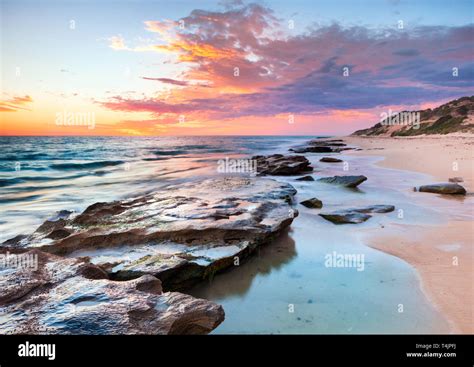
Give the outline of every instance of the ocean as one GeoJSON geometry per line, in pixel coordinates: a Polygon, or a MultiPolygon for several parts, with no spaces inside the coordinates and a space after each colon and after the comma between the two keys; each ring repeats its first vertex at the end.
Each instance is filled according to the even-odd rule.
{"type": "MultiPolygon", "coordinates": [[[[427,181],[427,177],[420,174],[381,168],[375,165],[380,157],[355,156],[349,153],[340,155],[347,163],[350,172],[343,172],[341,166],[319,163],[319,154],[305,154],[315,168],[314,177],[347,174],[365,174],[369,179],[360,188],[350,190],[316,182],[295,181],[295,177],[273,177],[278,180],[290,183],[298,190],[295,205],[300,213],[290,228],[272,243],[265,246],[237,268],[218,275],[210,282],[206,282],[186,291],[194,296],[212,300],[223,305],[227,319],[212,333],[268,333],[272,334],[303,333],[365,334],[370,333],[443,333],[449,330],[447,324],[421,291],[419,277],[414,268],[398,258],[365,246],[364,235],[400,221],[398,208],[404,208],[404,219],[412,224],[435,225],[443,220],[438,210],[413,202],[412,187],[427,181]],[[319,197],[324,203],[324,208],[337,209],[368,204],[393,204],[397,209],[394,213],[378,215],[363,224],[338,226],[321,218],[314,209],[307,209],[296,203],[311,197],[319,197]],[[328,267],[325,259],[334,253],[353,254],[364,259],[363,270],[349,267],[328,267]]],[[[220,175],[218,162],[222,159],[248,157],[258,154],[288,153],[290,147],[302,144],[313,137],[226,136],[222,137],[1,137],[0,180],[0,236],[2,241],[18,235],[31,233],[45,220],[61,210],[81,211],[91,204],[133,197],[159,190],[166,185],[220,175]]]]}
{"type": "Polygon", "coordinates": [[[302,143],[312,137],[282,137],[224,136],[222,137],[0,137],[0,227],[0,242],[26,231],[29,232],[57,211],[64,210],[82,211],[89,205],[99,201],[110,201],[139,195],[156,190],[162,185],[218,175],[218,163],[221,159],[247,156],[255,154],[278,152],[292,145],[302,143]]]}

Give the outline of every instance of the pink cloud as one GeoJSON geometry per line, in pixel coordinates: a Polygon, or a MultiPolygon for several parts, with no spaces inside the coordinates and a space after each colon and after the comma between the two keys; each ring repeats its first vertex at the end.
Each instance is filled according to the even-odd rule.
{"type": "MultiPolygon", "coordinates": [[[[293,37],[285,31],[285,23],[281,22],[270,8],[255,4],[243,5],[235,4],[222,11],[195,10],[180,20],[145,21],[146,29],[157,35],[159,44],[134,48],[144,50],[170,53],[173,61],[188,66],[178,80],[171,78],[147,78],[179,87],[178,98],[166,100],[154,97],[135,99],[117,96],[100,103],[110,110],[133,112],[150,112],[152,120],[161,114],[186,114],[191,119],[205,116],[209,120],[238,119],[251,116],[268,117],[289,113],[304,115],[320,115],[336,110],[369,110],[391,105],[414,106],[431,101],[453,98],[474,92],[474,65],[472,55],[474,49],[473,26],[457,27],[415,27],[410,33],[396,29],[381,29],[373,30],[362,27],[345,27],[339,24],[310,29],[293,37]],[[453,77],[453,67],[460,69],[459,76],[453,77]],[[196,91],[196,86],[201,84],[211,87],[196,91]]],[[[116,42],[117,46],[124,46],[125,42],[116,42]]]]}

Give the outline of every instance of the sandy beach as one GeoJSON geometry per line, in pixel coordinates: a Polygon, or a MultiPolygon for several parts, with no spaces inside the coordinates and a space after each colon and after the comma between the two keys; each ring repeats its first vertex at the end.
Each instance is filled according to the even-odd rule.
{"type": "MultiPolygon", "coordinates": [[[[448,136],[428,136],[408,138],[360,137],[347,137],[344,141],[364,149],[351,153],[357,155],[372,155],[385,157],[377,164],[383,167],[419,172],[432,176],[432,182],[426,183],[447,182],[450,177],[462,177],[462,184],[468,192],[466,199],[459,199],[459,205],[469,205],[461,209],[471,213],[469,220],[464,217],[448,216],[446,223],[434,226],[418,226],[407,224],[392,226],[382,235],[376,230],[369,231],[366,240],[370,246],[403,259],[416,268],[420,276],[422,289],[434,305],[449,322],[453,333],[461,333],[472,334],[474,330],[473,323],[473,306],[474,302],[473,281],[473,255],[474,229],[472,219],[473,208],[470,199],[473,189],[473,171],[474,137],[467,135],[452,135],[448,136]]],[[[447,197],[441,200],[451,200],[447,197]]]]}
{"type": "Polygon", "coordinates": [[[474,135],[462,134],[451,134],[449,135],[441,135],[406,137],[350,137],[344,138],[348,143],[359,146],[365,150],[355,154],[384,156],[384,160],[380,162],[380,166],[424,173],[431,175],[438,182],[447,182],[450,177],[462,177],[464,181],[462,184],[468,192],[474,191],[473,181],[474,175],[474,135]]]}

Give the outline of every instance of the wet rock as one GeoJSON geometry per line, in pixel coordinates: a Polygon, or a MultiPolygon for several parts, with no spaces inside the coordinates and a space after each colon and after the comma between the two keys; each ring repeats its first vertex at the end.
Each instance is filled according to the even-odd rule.
{"type": "Polygon", "coordinates": [[[352,147],[341,147],[343,148],[338,148],[334,149],[334,151],[339,153],[343,151],[352,150],[356,150],[356,148],[352,147]]]}
{"type": "Polygon", "coordinates": [[[37,248],[45,252],[68,257],[86,256],[106,270],[111,278],[119,280],[129,280],[148,274],[155,276],[161,280],[165,290],[183,289],[212,276],[219,271],[234,266],[236,259],[241,260],[252,253],[259,246],[268,242],[289,226],[298,212],[290,207],[296,191],[291,185],[264,178],[225,177],[171,186],[156,193],[128,200],[93,204],[82,213],[70,219],[60,219],[55,222],[47,221],[32,234],[19,240],[3,243],[12,248],[37,248]]]}
{"type": "Polygon", "coordinates": [[[295,148],[291,148],[290,151],[292,151],[296,153],[328,153],[335,152],[337,151],[328,146],[307,146],[309,147],[295,148]]]}
{"type": "Polygon", "coordinates": [[[49,218],[49,220],[54,221],[60,219],[67,219],[71,217],[74,213],[73,211],[64,210],[60,210],[51,218],[49,218]]]}
{"type": "Polygon", "coordinates": [[[353,149],[353,148],[347,147],[347,144],[343,143],[343,140],[337,139],[323,140],[318,139],[314,140],[310,140],[307,144],[293,148],[288,150],[298,153],[308,153],[306,152],[315,153],[338,153],[344,150],[353,149]]]}
{"type": "Polygon", "coordinates": [[[329,141],[311,141],[309,144],[309,145],[314,146],[322,146],[339,147],[344,147],[348,145],[342,142],[343,141],[338,142],[338,141],[331,140],[329,141]]]}
{"type": "Polygon", "coordinates": [[[47,238],[54,239],[52,240],[64,238],[68,237],[71,233],[70,231],[63,229],[60,229],[52,231],[47,235],[47,238]]]}
{"type": "Polygon", "coordinates": [[[366,178],[368,177],[361,175],[357,176],[338,176],[326,177],[318,179],[318,181],[332,184],[339,185],[347,187],[352,188],[356,187],[368,179],[366,178]]]}
{"type": "Polygon", "coordinates": [[[464,181],[462,177],[453,177],[451,178],[450,178],[447,180],[451,183],[459,183],[464,181]]]}
{"type": "Polygon", "coordinates": [[[441,194],[458,195],[465,195],[466,191],[464,187],[456,183],[440,183],[438,184],[424,185],[419,187],[419,192],[424,192],[441,194]]]}
{"type": "Polygon", "coordinates": [[[2,244],[6,246],[19,246],[22,242],[24,240],[28,239],[29,236],[24,234],[22,234],[14,237],[3,242],[2,244]]]}
{"type": "Polygon", "coordinates": [[[313,139],[315,140],[311,140],[306,144],[313,146],[344,146],[348,145],[344,143],[342,139],[313,139]]]}
{"type": "Polygon", "coordinates": [[[395,210],[395,206],[391,205],[372,205],[366,207],[351,209],[351,210],[362,213],[386,213],[391,212],[395,210]]]}
{"type": "Polygon", "coordinates": [[[315,181],[313,177],[308,175],[309,176],[305,176],[295,179],[298,181],[315,181]]]}
{"type": "Polygon", "coordinates": [[[257,169],[258,175],[295,175],[307,172],[314,170],[310,165],[310,163],[305,157],[301,156],[286,156],[279,154],[275,154],[268,156],[255,156],[251,158],[257,161],[257,169]]]}
{"type": "Polygon", "coordinates": [[[320,159],[320,162],[332,163],[336,163],[343,162],[343,160],[337,158],[329,157],[324,157],[320,159]]]}
{"type": "Polygon", "coordinates": [[[365,207],[357,208],[353,208],[342,210],[337,211],[329,213],[320,213],[319,215],[327,220],[332,222],[336,224],[347,224],[349,223],[356,224],[364,222],[372,217],[367,213],[386,213],[394,211],[395,207],[392,205],[371,205],[365,207]]]}
{"type": "MultiPolygon", "coordinates": [[[[146,275],[132,281],[118,282],[109,280],[101,269],[84,259],[66,259],[36,250],[15,254],[31,261],[36,265],[29,268],[27,260],[22,260],[22,266],[0,267],[0,330],[6,334],[207,334],[219,325],[224,319],[224,312],[222,307],[212,302],[176,292],[163,293],[160,280],[150,275],[146,275]]],[[[0,253],[5,254],[5,248],[0,253]]]]}
{"type": "Polygon", "coordinates": [[[320,213],[319,215],[325,219],[335,224],[356,224],[364,222],[372,216],[367,214],[354,211],[348,210],[346,211],[337,211],[330,213],[320,213]]]}
{"type": "Polygon", "coordinates": [[[315,198],[310,198],[312,199],[305,200],[300,203],[302,205],[308,208],[322,208],[323,204],[319,199],[315,198]]]}
{"type": "Polygon", "coordinates": [[[55,232],[53,231],[57,231],[62,230],[67,222],[63,219],[60,219],[56,220],[47,220],[39,227],[35,230],[39,233],[45,233],[49,234],[55,232]]]}

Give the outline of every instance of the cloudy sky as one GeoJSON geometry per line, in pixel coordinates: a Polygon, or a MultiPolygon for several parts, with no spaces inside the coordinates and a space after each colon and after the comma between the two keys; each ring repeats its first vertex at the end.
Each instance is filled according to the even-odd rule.
{"type": "Polygon", "coordinates": [[[236,1],[172,1],[106,0],[101,2],[85,0],[2,0],[1,45],[2,94],[0,103],[1,135],[243,135],[276,134],[295,135],[344,134],[376,123],[382,112],[431,107],[455,98],[474,94],[474,43],[473,6],[471,1],[346,0],[236,1]],[[88,114],[94,118],[94,130],[84,126],[58,126],[57,113],[88,114]]]}

